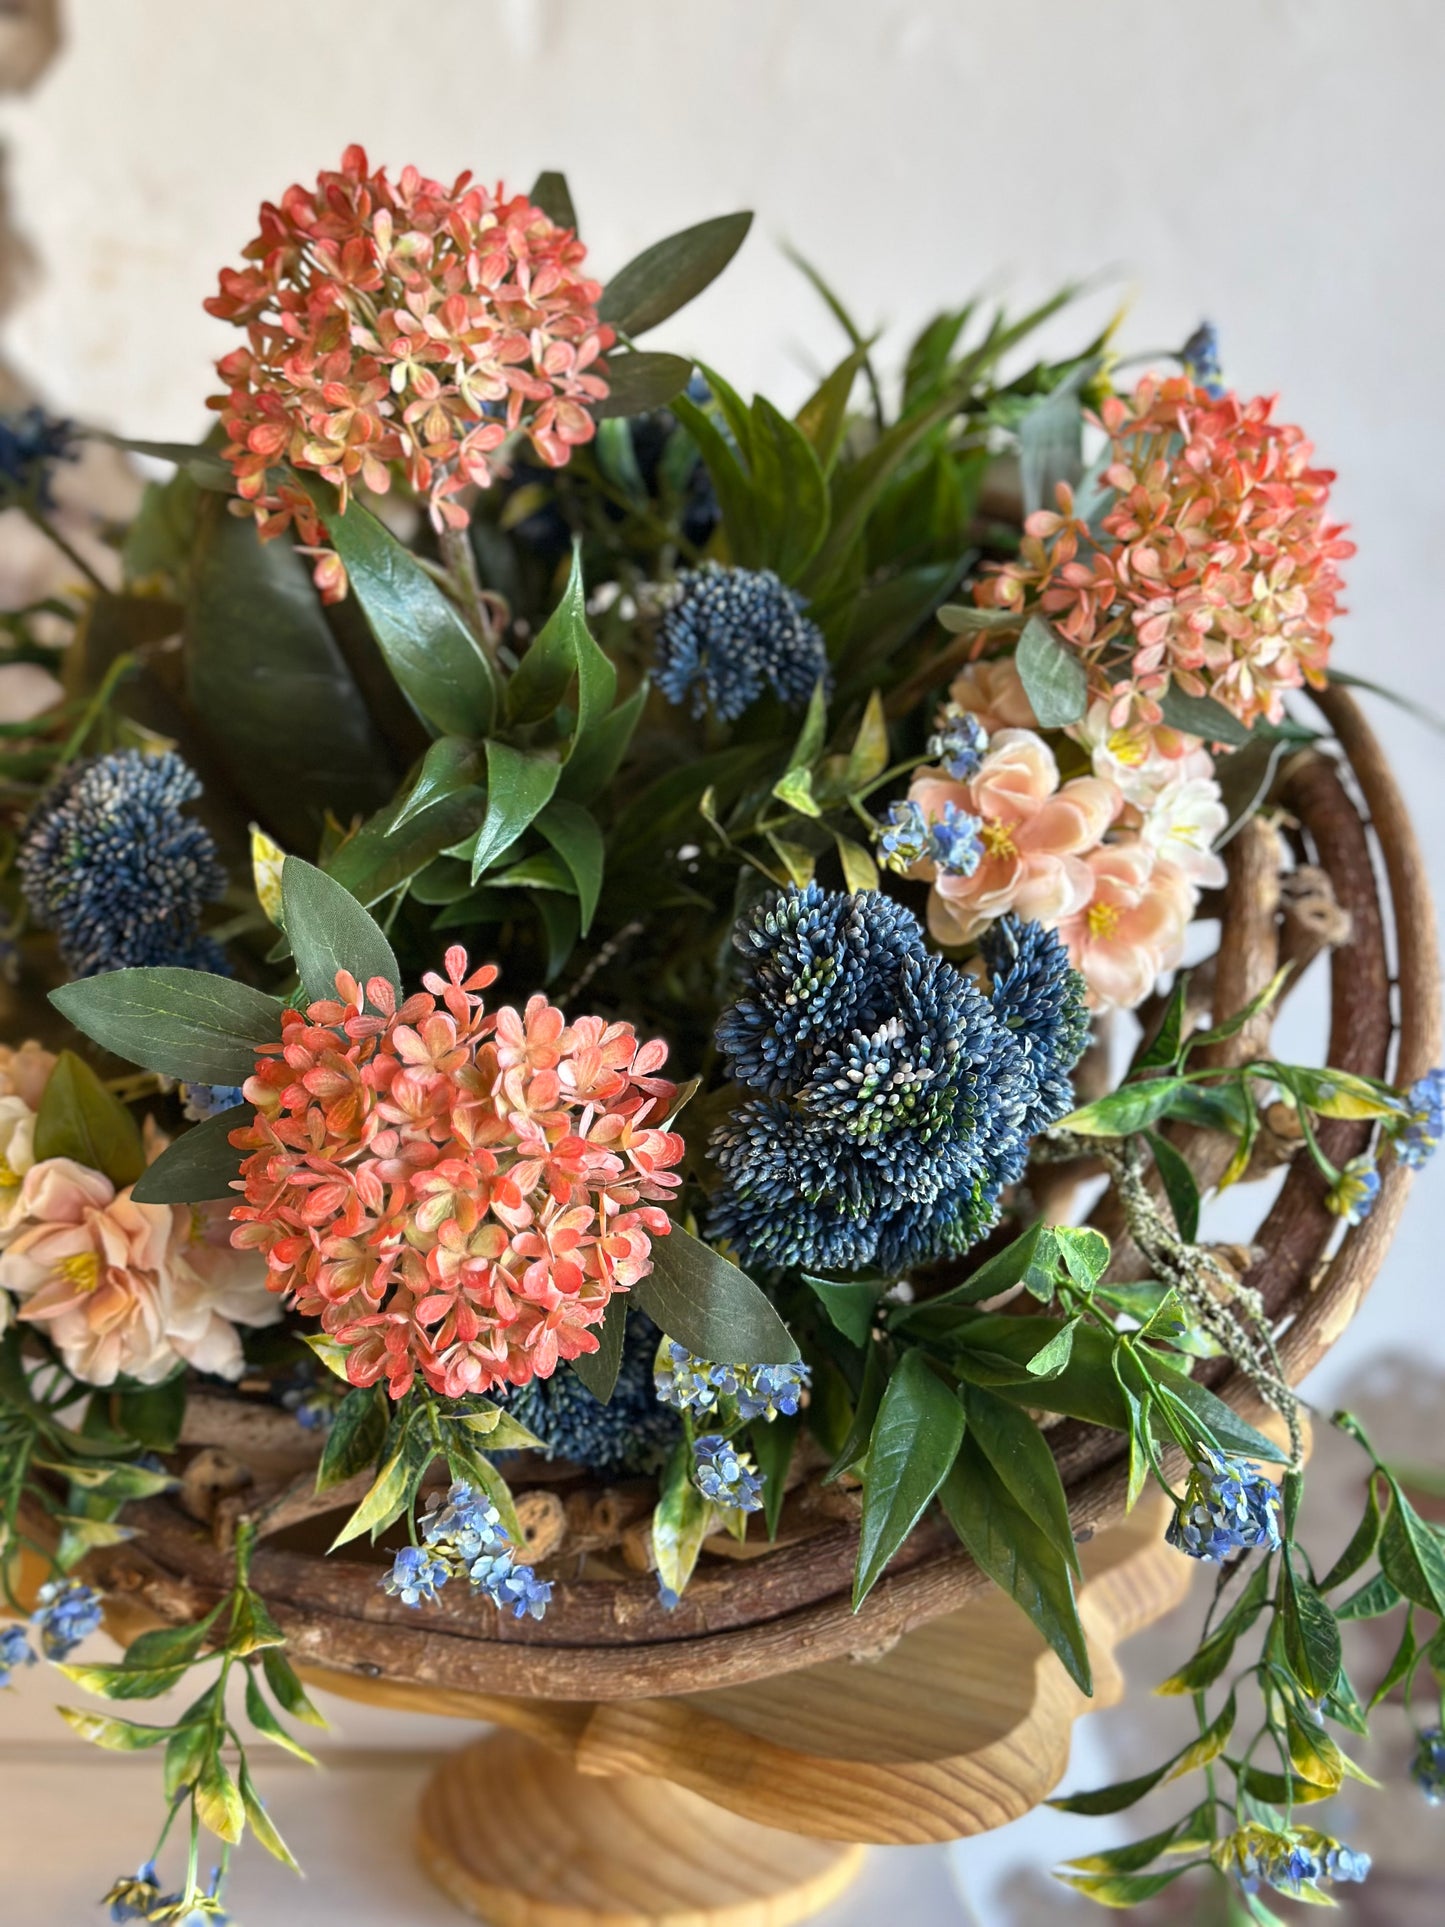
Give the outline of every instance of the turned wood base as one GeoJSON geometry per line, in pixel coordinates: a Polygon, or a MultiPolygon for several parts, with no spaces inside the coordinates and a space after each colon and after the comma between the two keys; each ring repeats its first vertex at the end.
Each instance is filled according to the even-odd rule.
{"type": "Polygon", "coordinates": [[[561,1754],[516,1733],[498,1732],[462,1750],[440,1765],[423,1795],[416,1836],[419,1857],[427,1874],[465,1911],[494,1927],[787,1927],[810,1918],[842,1893],[859,1871],[864,1849],[785,1834],[728,1812],[683,1788],[643,1775],[596,1777],[577,1772],[561,1754]]]}

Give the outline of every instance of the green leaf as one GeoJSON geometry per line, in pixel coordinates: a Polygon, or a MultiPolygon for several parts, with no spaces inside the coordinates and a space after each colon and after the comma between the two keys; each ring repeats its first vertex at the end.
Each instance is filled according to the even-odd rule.
{"type": "Polygon", "coordinates": [[[1016,666],[1040,727],[1059,728],[1074,723],[1084,715],[1088,700],[1087,675],[1078,653],[1061,640],[1051,626],[1039,616],[1031,616],[1024,626],[1016,651],[1016,666]]]}
{"type": "Polygon", "coordinates": [[[1190,1052],[1222,1042],[1237,1035],[1259,1014],[1275,1002],[1293,966],[1288,963],[1276,971],[1270,981],[1243,1006],[1218,1025],[1194,1035],[1189,1041],[1190,1052]]]}
{"type": "Polygon", "coordinates": [[[188,699],[242,799],[286,844],[310,845],[330,809],[342,820],[381,805],[391,788],[388,753],[324,615],[303,559],[285,539],[260,544],[253,522],[230,515],[220,500],[210,499],[203,506],[194,558],[191,595],[184,617],[182,660],[188,699]]]}
{"type": "Polygon", "coordinates": [[[476,832],[486,813],[486,794],[482,788],[469,786],[431,804],[398,827],[393,827],[391,808],[379,813],[339,847],[325,865],[328,874],[344,885],[358,901],[369,907],[404,885],[447,850],[462,843],[476,832]]]}
{"type": "Polygon", "coordinates": [[[254,1073],[259,1047],[279,1041],[281,1002],[240,982],[207,973],[168,967],[119,970],[61,986],[50,993],[50,1001],[77,1028],[117,1056],[183,1081],[240,1085],[254,1073]]]}
{"type": "Polygon", "coordinates": [[[867,360],[868,349],[861,345],[844,358],[819,385],[795,416],[795,423],[810,443],[825,476],[830,473],[841,447],[847,423],[849,402],[859,374],[867,360]]]}
{"type": "Polygon", "coordinates": [[[525,1545],[525,1536],[518,1519],[510,1486],[490,1458],[459,1443],[454,1431],[447,1444],[447,1458],[454,1477],[465,1479],[478,1486],[498,1511],[503,1528],[514,1545],[525,1545]]]}
{"type": "Polygon", "coordinates": [[[104,1174],[119,1189],[137,1179],[146,1167],[140,1133],[132,1113],[101,1082],[94,1072],[73,1051],[61,1051],[42,1096],[34,1130],[34,1159],[67,1158],[104,1174]]]}
{"type": "Polygon", "coordinates": [[[1115,1091],[1076,1110],[1061,1120],[1058,1128],[1082,1135],[1123,1136],[1146,1129],[1169,1111],[1171,1101],[1180,1090],[1190,1088],[1179,1078],[1170,1076],[1129,1082],[1115,1091]]]}
{"type": "Polygon", "coordinates": [[[1053,1237],[1065,1269],[1072,1281],[1085,1291],[1091,1291],[1102,1279],[1109,1265],[1111,1254],[1110,1242],[1102,1233],[1091,1227],[1065,1226],[1053,1227],[1053,1237]]]}
{"type": "Polygon", "coordinates": [[[1142,1775],[1085,1793],[1048,1799],[1046,1804],[1055,1810],[1094,1817],[1109,1815],[1125,1810],[1161,1784],[1175,1761],[1171,1758],[1158,1768],[1142,1775]]]}
{"type": "Polygon", "coordinates": [[[698,1356],[731,1364],[790,1363],[799,1356],[795,1342],[768,1298],[739,1268],[674,1222],[668,1235],[651,1239],[652,1270],[632,1287],[635,1299],[662,1330],[698,1356]]]}
{"type": "Polygon", "coordinates": [[[756,397],[752,410],[751,456],[759,526],[763,539],[762,560],[786,582],[795,582],[817,550],[827,531],[830,513],[828,489],[819,459],[806,435],[762,396],[756,397]]]}
{"type": "Polygon", "coordinates": [[[285,1635],[258,1594],[247,1588],[238,1597],[226,1639],[226,1650],[234,1656],[245,1657],[268,1648],[284,1645],[285,1635]]]}
{"type": "Polygon", "coordinates": [[[1176,685],[1171,685],[1162,699],[1161,709],[1164,722],[1170,727],[1200,738],[1207,743],[1215,741],[1236,749],[1250,741],[1250,731],[1227,709],[1212,697],[1189,695],[1176,685]]]}
{"type": "Polygon", "coordinates": [[[1288,1452],[1243,1420],[1228,1405],[1205,1386],[1195,1382],[1182,1372],[1150,1356],[1147,1366],[1156,1387],[1172,1394],[1177,1402],[1187,1407],[1194,1418],[1207,1428],[1217,1445],[1229,1454],[1241,1455],[1271,1463],[1282,1463],[1288,1452]]]}
{"type": "Polygon", "coordinates": [[[824,1476],[823,1483],[830,1484],[846,1473],[854,1471],[865,1461],[887,1381],[887,1369],[883,1344],[876,1337],[867,1344],[864,1355],[863,1377],[844,1434],[833,1461],[824,1476]]]}
{"type": "Polygon", "coordinates": [[[1146,1049],[1136,1058],[1131,1070],[1131,1076],[1146,1070],[1175,1068],[1184,1042],[1183,1027],[1187,1004],[1189,972],[1179,972],[1157,1033],[1146,1049]]]}
{"type": "Polygon", "coordinates": [[[252,1105],[241,1104],[202,1121],[183,1132],[137,1180],[132,1195],[138,1203],[189,1203],[234,1198],[231,1182],[238,1177],[245,1153],[229,1143],[230,1132],[250,1126],[255,1114],[252,1105]]]}
{"type": "Polygon", "coordinates": [[[170,1726],[150,1726],[107,1716],[98,1715],[63,1706],[57,1706],[56,1711],[81,1738],[108,1750],[127,1752],[147,1749],[169,1740],[171,1733],[170,1726]]]}
{"type": "Polygon", "coordinates": [[[258,1842],[275,1858],[293,1872],[301,1872],[298,1865],[257,1794],[243,1759],[239,1768],[239,1782],[245,1816],[258,1842]]]}
{"type": "Polygon", "coordinates": [[[316,1476],[316,1492],[324,1493],[346,1482],[376,1463],[384,1445],[388,1421],[385,1396],[376,1386],[352,1388],[338,1406],[329,1429],[316,1476]]]}
{"type": "Polygon", "coordinates": [[[1283,1086],[1317,1115],[1332,1118],[1362,1120],[1398,1116],[1403,1108],[1400,1095],[1377,1086],[1369,1080],[1337,1070],[1275,1064],[1271,1068],[1283,1086]]]}
{"type": "Polygon", "coordinates": [[[354,498],[340,515],[335,491],[318,476],[299,473],[297,478],[322,513],[329,541],[345,565],[350,585],[394,678],[419,715],[443,734],[480,739],[492,726],[498,710],[497,672],[454,606],[412,553],[354,498]]]}
{"type": "Polygon", "coordinates": [[[717,496],[732,561],[739,566],[757,567],[761,551],[752,479],[732,443],[709,414],[685,394],[679,394],[672,404],[672,412],[699,448],[717,496]]]}
{"type": "Polygon", "coordinates": [[[1054,509],[1057,483],[1078,484],[1083,466],[1083,412],[1079,391],[1099,371],[1099,358],[1092,357],[1070,371],[1058,386],[1031,403],[1017,424],[1021,492],[1026,516],[1041,508],[1054,509]]]}
{"type": "Polygon", "coordinates": [[[1013,1404],[981,1388],[968,1385],[963,1392],[968,1437],[989,1461],[1005,1488],[1077,1574],[1078,1562],[1067,1499],[1053,1454],[1035,1422],[1013,1404]]]}
{"type": "Polygon", "coordinates": [[[593,404],[590,411],[597,420],[631,417],[664,407],[686,388],[692,376],[693,362],[676,354],[635,351],[610,354],[605,368],[609,394],[601,402],[593,404]]]}
{"type": "Polygon", "coordinates": [[[558,226],[578,233],[578,222],[565,174],[554,170],[545,170],[538,175],[528,198],[558,226]]]}
{"type": "Polygon", "coordinates": [[[881,1281],[827,1280],[804,1272],[801,1277],[817,1296],[833,1326],[859,1348],[866,1346],[878,1310],[881,1292],[885,1287],[881,1281]]]}
{"type": "Polygon", "coordinates": [[[587,626],[579,543],[574,549],[563,596],[523,658],[507,686],[507,708],[510,721],[523,724],[544,721],[554,714],[575,676],[580,678],[577,733],[579,737],[609,709],[616,690],[615,666],[592,637],[587,626]]]}
{"type": "Polygon", "coordinates": [[[910,1327],[931,1325],[940,1308],[972,1305],[1021,1284],[1045,1304],[1053,1298],[1058,1270],[1059,1249],[1054,1229],[1040,1220],[953,1288],[918,1305],[902,1308],[893,1322],[910,1327]]]}
{"type": "Polygon", "coordinates": [[[129,1389],[120,1392],[115,1407],[117,1423],[126,1435],[151,1450],[163,1452],[173,1450],[179,1440],[187,1400],[187,1373],[181,1369],[157,1386],[129,1389]]]}
{"type": "Polygon", "coordinates": [[[109,1699],[122,1700],[155,1698],[171,1690],[185,1676],[185,1665],[170,1665],[158,1668],[142,1668],[125,1665],[60,1664],[58,1670],[83,1690],[109,1699]]]}
{"type": "Polygon", "coordinates": [[[786,1491],[787,1477],[802,1424],[801,1414],[780,1414],[771,1421],[756,1421],[750,1426],[749,1437],[754,1459],[763,1478],[764,1520],[769,1539],[775,1539],[786,1491]]]}
{"type": "Polygon", "coordinates": [[[1133,1873],[1144,1868],[1183,1836],[1194,1831],[1209,1832],[1210,1809],[1206,1806],[1156,1834],[1140,1841],[1116,1848],[1072,1859],[1067,1864],[1069,1871],[1080,1873],[1133,1873]]]}
{"type": "Polygon", "coordinates": [[[649,685],[645,680],[632,695],[610,712],[589,722],[588,674],[581,677],[579,722],[556,789],[557,797],[581,803],[589,802],[611,784],[623,761],[648,697],[649,685]]]}
{"type": "Polygon", "coordinates": [[[554,759],[521,751],[496,740],[487,742],[488,810],[470,853],[472,883],[516,842],[550,800],[557,785],[561,767],[554,759]]]}
{"type": "Polygon", "coordinates": [[[1131,1908],[1159,1893],[1190,1870],[1187,1865],[1151,1873],[1093,1875],[1060,1873],[1055,1876],[1063,1883],[1100,1904],[1117,1909],[1131,1908]]]}
{"type": "Polygon", "coordinates": [[[394,816],[391,827],[398,830],[436,802],[475,785],[481,772],[481,761],[476,744],[458,737],[447,736],[439,739],[429,747],[416,781],[394,816]]]}
{"type": "Polygon", "coordinates": [[[1333,1691],[1343,1662],[1340,1633],[1332,1610],[1313,1586],[1293,1574],[1287,1554],[1283,1563],[1281,1600],[1285,1654],[1292,1673],[1312,1699],[1322,1699],[1333,1691]]]}
{"type": "Polygon", "coordinates": [[[652,1517],[652,1540],[659,1582],[677,1596],[683,1592],[695,1566],[703,1540],[714,1525],[715,1509],[692,1481],[693,1454],[685,1439],[673,1447],[660,1482],[660,1496],[652,1517]]]}
{"type": "Polygon", "coordinates": [[[199,1622],[187,1626],[162,1627],[143,1633],[131,1642],[124,1656],[123,1664],[145,1673],[167,1668],[188,1666],[197,1659],[211,1634],[218,1612],[214,1611],[199,1622]]]}
{"type": "Polygon", "coordinates": [[[1320,1583],[1320,1592],[1329,1592],[1355,1576],[1375,1554],[1383,1522],[1383,1516],[1378,1497],[1376,1477],[1372,1476],[1367,1489],[1366,1509],[1348,1544],[1320,1583]]]}
{"type": "MultiPolygon", "coordinates": [[[[1415,1633],[1412,1607],[1407,1613],[1397,1649],[1386,1671],[1370,1698],[1369,1707],[1371,1711],[1386,1700],[1395,1688],[1411,1679],[1417,1666],[1420,1655],[1415,1633]]],[[[1407,1683],[1405,1697],[1407,1705],[1410,1697],[1409,1687],[1407,1683]]]]}
{"type": "Polygon", "coordinates": [[[609,1404],[614,1393],[623,1355],[628,1307],[626,1297],[615,1292],[609,1300],[601,1326],[592,1327],[600,1342],[595,1352],[583,1353],[569,1361],[572,1369],[590,1393],[602,1404],[609,1404]]]}
{"type": "Polygon", "coordinates": [[[343,1545],[367,1532],[374,1538],[403,1510],[415,1471],[415,1455],[407,1449],[408,1443],[404,1437],[379,1471],[376,1480],[335,1537],[329,1550],[333,1552],[343,1545]]]}
{"type": "Polygon", "coordinates": [[[400,972],[391,946],[380,927],[345,886],[330,875],[297,857],[287,856],[282,865],[283,916],[286,931],[305,991],[310,1001],[333,1000],[337,997],[337,972],[348,971],[363,988],[374,978],[384,978],[400,996],[400,972]]]}
{"type": "Polygon", "coordinates": [[[1074,1598],[1069,1562],[1006,1487],[980,1446],[966,1433],[955,1464],[941,1487],[941,1501],[954,1530],[978,1566],[1024,1611],[1084,1694],[1092,1694],[1092,1676],[1087,1646],[1074,1598]]]}
{"type": "Polygon", "coordinates": [[[903,1354],[886,1386],[869,1442],[859,1548],[853,1591],[853,1610],[857,1611],[936,1493],[955,1462],[964,1435],[965,1409],[954,1391],[937,1376],[921,1353],[910,1349],[903,1354]]]}
{"type": "Polygon", "coordinates": [[[877,867],[868,851],[851,839],[834,830],[833,836],[843,874],[845,889],[853,893],[873,891],[879,889],[879,876],[877,867]]]}
{"type": "Polygon", "coordinates": [[[1349,1622],[1382,1616],[1396,1609],[1402,1601],[1403,1595],[1383,1571],[1376,1574],[1365,1584],[1334,1610],[1338,1621],[1349,1622]]]}
{"type": "Polygon", "coordinates": [[[1146,1134],[1181,1240],[1192,1245],[1197,1239],[1201,1200],[1198,1184],[1187,1161],[1169,1140],[1152,1130],[1146,1134]]]}
{"type": "Polygon", "coordinates": [[[1397,1482],[1390,1480],[1392,1503],[1380,1538],[1379,1555],[1383,1573],[1403,1597],[1441,1616],[1445,1616],[1445,1552],[1433,1528],[1415,1512],[1397,1482]]]}
{"type": "Polygon", "coordinates": [[[254,1672],[247,1668],[245,1694],[247,1718],[255,1730],[305,1763],[313,1766],[318,1763],[313,1755],[287,1732],[265,1701],[257,1684],[254,1672]]]}
{"type": "Polygon", "coordinates": [[[1071,1358],[1074,1334],[1081,1321],[1080,1317],[1074,1316],[1065,1321],[1054,1334],[1027,1362],[1026,1368],[1031,1376],[1045,1379],[1057,1376],[1067,1368],[1071,1358]]]}
{"type": "Polygon", "coordinates": [[[585,936],[590,928],[600,894],[606,846],[601,831],[591,813],[581,805],[555,797],[535,818],[535,827],[561,858],[575,884],[580,916],[580,934],[585,936]]]}
{"type": "Polygon", "coordinates": [[[209,1720],[202,1718],[182,1724],[169,1739],[163,1765],[163,1787],[167,1800],[174,1801],[181,1792],[189,1789],[198,1777],[211,1746],[212,1731],[209,1720]]]}
{"type": "Polygon", "coordinates": [[[279,1648],[266,1648],[260,1655],[262,1667],[269,1686],[279,1705],[293,1717],[317,1728],[326,1728],[329,1723],[310,1700],[290,1663],[279,1648]]]}
{"type": "Polygon", "coordinates": [[[637,336],[656,326],[700,294],[726,268],[746,236],[752,221],[752,213],[743,212],[717,217],[695,225],[655,243],[629,262],[607,283],[598,306],[599,318],[623,335],[637,336]]]}

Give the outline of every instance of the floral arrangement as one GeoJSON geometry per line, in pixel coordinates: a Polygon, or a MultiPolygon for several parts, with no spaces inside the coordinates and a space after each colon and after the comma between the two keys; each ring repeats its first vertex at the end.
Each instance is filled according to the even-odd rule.
{"type": "MultiPolygon", "coordinates": [[[[677,1605],[712,1534],[776,1533],[791,1481],[822,1478],[857,1496],[857,1607],[932,1506],[1089,1691],[1068,1500],[1047,1434],[1059,1415],[1117,1433],[1130,1505],[1154,1481],[1170,1495],[1169,1543],[1220,1572],[1203,1643],[1163,1690],[1193,1696],[1199,1735],[1158,1771],[1059,1804],[1106,1814],[1187,1770],[1204,1790],[1167,1833],[1066,1869],[1072,1886],[1123,1906],[1202,1866],[1267,1924],[1266,1890],[1320,1902],[1369,1862],[1297,1814],[1358,1773],[1329,1729],[1365,1730],[1337,1621],[1405,1609],[1406,1636],[1385,1688],[1444,1661],[1413,1615],[1445,1616],[1443,1541],[1371,1454],[1366,1518],[1323,1577],[1296,1535],[1303,1427],[1259,1302],[1198,1233],[1201,1187],[1170,1133],[1180,1122],[1218,1134],[1233,1183],[1281,1117],[1345,1223],[1369,1214],[1383,1160],[1423,1165],[1443,1132],[1445,1072],[1402,1090],[1341,1071],[1210,1052],[1268,1014],[1285,976],[1214,1028],[1200,1028],[1182,968],[1195,922],[1216,912],[1228,839],[1270,800],[1279,756],[1320,736],[1291,697],[1328,679],[1346,541],[1304,434],[1225,386],[1207,329],[1164,370],[1125,386],[1107,334],[1067,359],[1019,365],[1018,349],[1064,299],[1022,319],[937,316],[910,347],[891,400],[861,333],[792,418],[688,358],[636,346],[727,266],[749,217],[708,220],[596,279],[563,179],[548,173],[528,195],[375,168],[357,147],[313,186],[288,189],[206,306],[245,335],[219,362],[218,428],[198,446],[123,443],[174,465],[117,540],[113,581],[68,548],[74,592],[4,617],[11,662],[65,665],[62,700],[4,731],[4,940],[16,1042],[0,1052],[0,1502],[6,1601],[0,1681],[41,1654],[85,1689],[133,1701],[215,1671],[173,1726],[63,1709],[99,1745],[161,1750],[166,1814],[158,1845],[106,1898],[113,1920],[223,1919],[226,1859],[245,1829],[290,1858],[250,1774],[253,1735],[304,1752],[281,1718],[318,1720],[251,1574],[259,1523],[240,1518],[231,1591],[203,1620],[145,1631],[114,1666],[71,1660],[104,1608],[87,1574],[184,1475],[187,1400],[226,1381],[318,1433],[320,1495],[362,1481],[334,1544],[376,1546],[376,1586],[418,1613],[466,1591],[470,1610],[541,1619],[554,1589],[508,1490],[519,1453],[656,1480],[648,1553],[663,1604],[677,1605]],[[1071,1159],[1110,1176],[1146,1277],[1120,1275],[1108,1238],[1035,1203],[1071,1159]],[[1226,1356],[1280,1419],[1271,1437],[1217,1397],[1199,1363],[1226,1356]],[[1211,1698],[1250,1638],[1257,1734],[1241,1739],[1239,1694],[1211,1698]],[[1317,1125],[1365,1119],[1374,1146],[1336,1169],[1317,1125]],[[190,1838],[179,1885],[157,1872],[175,1821],[190,1838]],[[1103,1041],[1113,1020],[1138,1040],[1112,1075],[1103,1041]]],[[[50,476],[85,431],[33,412],[0,426],[0,502],[57,536],[50,476]]],[[[1440,1798],[1445,1742],[1422,1732],[1415,1778],[1440,1798]]]]}

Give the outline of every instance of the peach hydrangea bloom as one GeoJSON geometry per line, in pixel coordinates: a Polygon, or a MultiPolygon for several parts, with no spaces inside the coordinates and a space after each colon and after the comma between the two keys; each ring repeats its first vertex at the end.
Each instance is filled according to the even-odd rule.
{"type": "Polygon", "coordinates": [[[145,1384],[159,1383],[183,1361],[200,1370],[235,1379],[242,1371],[242,1355],[235,1323],[271,1323],[278,1312],[255,1265],[248,1280],[232,1274],[213,1287],[196,1232],[196,1212],[192,1207],[136,1203],[129,1186],[118,1192],[106,1176],[63,1157],[34,1163],[21,1186],[20,1227],[0,1257],[0,1286],[20,1299],[20,1319],[44,1326],[69,1371],[80,1381],[104,1387],[123,1375],[145,1384]]]}
{"type": "Polygon", "coordinates": [[[1036,729],[1037,721],[1013,656],[1007,656],[969,664],[954,678],[949,690],[949,701],[960,709],[975,716],[990,737],[1003,729],[1036,729]]]}
{"type": "Polygon", "coordinates": [[[446,976],[426,975],[426,991],[398,1004],[393,986],[378,977],[363,987],[340,971],[336,997],[282,1013],[282,1039],[264,1052],[244,1089],[258,1116],[230,1139],[243,1151],[244,1202],[233,1208],[233,1244],[265,1253],[271,1286],[347,1349],[347,1376],[359,1386],[385,1378],[392,1397],[402,1397],[417,1374],[447,1398],[551,1375],[560,1361],[593,1351],[609,1299],[651,1271],[651,1241],[671,1228],[661,1204],[676,1186],[683,1140],[664,1126],[677,1089],[659,1075],[666,1046],[639,1042],[630,1025],[588,1016],[569,1022],[543,996],[486,1016],[480,992],[498,975],[494,965],[470,972],[464,949],[446,952],[446,976]]]}
{"type": "Polygon", "coordinates": [[[1087,984],[1089,1004],[1095,1008],[1133,1008],[1149,994],[1161,974],[1181,961],[1185,936],[1196,899],[1192,884],[1174,864],[1157,858],[1147,844],[1137,839],[1108,844],[1090,852],[1086,860],[1092,886],[1085,904],[1059,923],[1059,933],[1087,984]]]}
{"type": "Polygon", "coordinates": [[[1122,805],[1115,786],[1090,775],[1060,784],[1057,761],[1047,743],[1034,731],[1006,728],[995,734],[977,774],[967,782],[954,781],[933,767],[915,771],[908,795],[929,822],[942,818],[949,803],[981,821],[982,858],[971,874],[940,873],[930,860],[919,863],[912,873],[932,883],[928,911],[929,929],[938,943],[955,946],[966,943],[1006,911],[1054,927],[1087,904],[1094,882],[1084,857],[1099,845],[1122,805]]]}

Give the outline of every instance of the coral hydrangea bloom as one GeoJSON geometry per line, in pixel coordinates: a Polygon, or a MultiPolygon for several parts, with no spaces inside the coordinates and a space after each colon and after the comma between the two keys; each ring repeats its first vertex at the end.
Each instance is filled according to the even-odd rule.
{"type": "Polygon", "coordinates": [[[1088,987],[1090,1006],[1133,1008],[1151,992],[1161,973],[1179,963],[1197,894],[1187,877],[1173,863],[1159,859],[1143,840],[1134,839],[1101,846],[1085,858],[1092,885],[1086,903],[1059,924],[1059,934],[1088,987]]]}
{"type": "Polygon", "coordinates": [[[1057,761],[1047,743],[1034,731],[1006,728],[995,735],[974,779],[956,782],[935,768],[916,771],[908,794],[929,822],[943,818],[949,804],[979,820],[982,856],[970,874],[943,872],[930,860],[919,862],[913,873],[933,884],[929,902],[929,929],[938,942],[948,945],[964,944],[1006,911],[1054,927],[1083,907],[1092,892],[1092,877],[1084,857],[1097,847],[1122,806],[1115,786],[1090,775],[1061,783],[1057,761]]]}
{"type": "MultiPolygon", "coordinates": [[[[510,433],[525,432],[542,462],[559,467],[596,432],[591,410],[608,392],[597,361],[615,337],[596,315],[601,285],[585,276],[583,243],[524,197],[482,187],[464,172],[449,187],[407,166],[394,182],[355,145],[310,188],[296,185],[260,211],[260,232],[244,251],[248,266],[223,271],[207,311],[247,329],[247,342],[216,364],[229,392],[215,399],[229,438],[224,452],[266,538],[295,523],[303,542],[315,547],[325,534],[310,498],[275,474],[282,463],[323,474],[346,500],[353,485],[384,493],[395,465],[427,503],[436,528],[465,528],[469,513],[458,497],[468,484],[489,485],[495,453],[510,433]]],[[[329,600],[344,594],[345,578],[335,555],[322,554],[317,582],[329,600]]]]}
{"type": "Polygon", "coordinates": [[[676,1100],[676,1086],[658,1076],[666,1046],[638,1041],[630,1025],[587,1016],[570,1023],[542,996],[486,1016],[481,992],[497,977],[494,965],[470,973],[465,952],[456,946],[446,953],[446,976],[427,975],[426,990],[401,1002],[384,979],[362,985],[338,972],[336,997],[283,1013],[282,1039],[263,1054],[244,1089],[258,1116],[230,1140],[248,1154],[241,1168],[246,1201],[234,1207],[233,1243],[265,1253],[271,1285],[346,1347],[349,1379],[363,1386],[384,1377],[393,1396],[404,1394],[418,1370],[433,1389],[450,1398],[548,1375],[564,1360],[598,1349],[595,1331],[611,1298],[651,1270],[651,1240],[670,1228],[660,1204],[676,1186],[683,1141],[661,1123],[676,1100]]]}
{"type": "Polygon", "coordinates": [[[981,604],[1024,614],[1037,608],[1087,657],[1114,724],[1160,722],[1160,700],[1172,683],[1192,695],[1211,695],[1242,720],[1279,719],[1285,690],[1323,682],[1341,585],[1338,564],[1354,552],[1342,526],[1327,520],[1332,472],[1313,467],[1313,449],[1299,428],[1271,420],[1273,399],[1211,394],[1187,378],[1144,378],[1130,397],[1112,396],[1099,411],[1113,457],[1104,477],[1114,494],[1097,544],[1061,485],[1058,511],[1042,510],[1028,518],[1018,560],[1003,566],[975,590],[981,604]]]}

